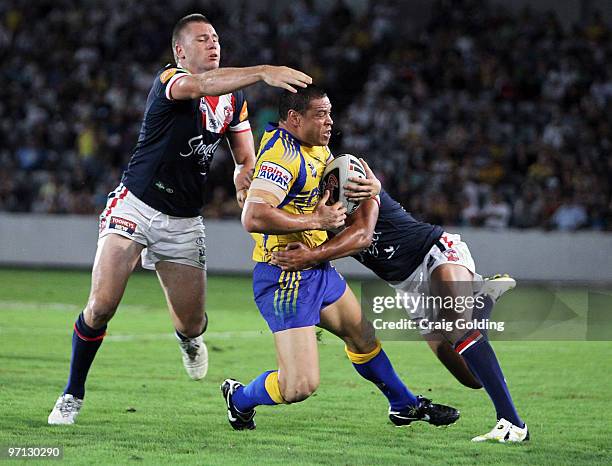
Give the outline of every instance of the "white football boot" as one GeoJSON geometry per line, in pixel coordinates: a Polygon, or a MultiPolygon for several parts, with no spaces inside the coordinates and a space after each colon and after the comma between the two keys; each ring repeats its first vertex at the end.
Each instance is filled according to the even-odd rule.
{"type": "Polygon", "coordinates": [[[472,442],[496,441],[501,443],[520,442],[529,441],[529,433],[526,423],[523,428],[514,425],[510,422],[502,418],[498,422],[498,423],[490,432],[473,438],[472,442]]]}
{"type": "Polygon", "coordinates": [[[190,378],[197,380],[204,378],[207,373],[208,367],[208,352],[202,336],[200,336],[184,341],[177,337],[179,340],[179,344],[182,354],[184,366],[190,378]]]}
{"type": "Polygon", "coordinates": [[[53,409],[48,418],[48,424],[55,425],[71,425],[75,423],[75,420],[83,404],[83,400],[75,397],[70,394],[62,394],[57,400],[53,409]]]}
{"type": "Polygon", "coordinates": [[[497,274],[491,277],[485,278],[479,294],[485,294],[491,297],[496,303],[502,295],[516,287],[516,281],[507,274],[497,274]]]}

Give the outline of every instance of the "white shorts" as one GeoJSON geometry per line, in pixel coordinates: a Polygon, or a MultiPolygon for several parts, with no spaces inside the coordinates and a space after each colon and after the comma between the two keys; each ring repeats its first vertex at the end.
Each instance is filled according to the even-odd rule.
{"type": "Polygon", "coordinates": [[[143,268],[155,270],[155,264],[160,261],[166,261],[183,264],[206,270],[205,228],[202,217],[177,217],[169,216],[147,205],[131,193],[121,183],[118,188],[110,194],[107,204],[100,216],[99,227],[99,240],[109,234],[118,234],[146,246],[141,255],[143,268]]]}
{"type": "MultiPolygon", "coordinates": [[[[407,309],[410,318],[417,321],[424,319],[431,321],[437,320],[437,308],[417,298],[431,296],[430,281],[432,272],[439,266],[445,264],[461,265],[469,270],[473,275],[473,292],[476,293],[480,290],[483,278],[475,272],[475,265],[467,244],[462,241],[460,235],[445,233],[441,237],[431,248],[418,268],[405,280],[398,284],[389,284],[396,289],[396,294],[401,297],[412,296],[416,299],[403,302],[420,303],[407,309]]],[[[420,333],[429,333],[429,331],[423,331],[420,333]]]]}

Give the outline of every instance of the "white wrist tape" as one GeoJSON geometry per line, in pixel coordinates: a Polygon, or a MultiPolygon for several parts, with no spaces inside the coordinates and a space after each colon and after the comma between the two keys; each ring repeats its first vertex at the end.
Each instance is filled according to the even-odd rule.
{"type": "Polygon", "coordinates": [[[239,176],[240,172],[244,166],[244,164],[235,164],[235,167],[233,177],[234,183],[235,183],[238,176],[239,176]]]}

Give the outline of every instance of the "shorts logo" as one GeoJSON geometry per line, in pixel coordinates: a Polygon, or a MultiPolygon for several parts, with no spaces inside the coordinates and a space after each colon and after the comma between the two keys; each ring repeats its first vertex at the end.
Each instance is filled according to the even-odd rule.
{"type": "Polygon", "coordinates": [[[284,190],[287,190],[292,179],[293,178],[290,172],[276,163],[266,161],[262,163],[257,174],[256,178],[258,178],[270,181],[284,190]]]}
{"type": "Polygon", "coordinates": [[[446,257],[448,261],[452,262],[456,262],[459,261],[459,257],[457,253],[454,249],[448,249],[443,252],[443,253],[446,257]]]}
{"type": "Polygon", "coordinates": [[[136,223],[119,217],[111,217],[109,227],[110,228],[125,232],[131,235],[134,233],[137,227],[136,223]]]}

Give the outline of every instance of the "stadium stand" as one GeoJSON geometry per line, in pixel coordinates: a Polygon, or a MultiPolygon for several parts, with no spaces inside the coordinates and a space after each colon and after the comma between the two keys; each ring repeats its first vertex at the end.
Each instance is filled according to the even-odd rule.
{"type": "MultiPolygon", "coordinates": [[[[189,11],[205,11],[222,37],[222,65],[285,64],[302,69],[328,90],[336,106],[334,116],[339,132],[331,148],[366,156],[389,191],[409,210],[425,220],[445,225],[531,228],[612,230],[612,31],[599,14],[565,28],[554,14],[526,10],[514,14],[481,1],[437,1],[424,25],[414,25],[398,11],[398,2],[372,2],[359,14],[339,0],[331,8],[317,9],[311,1],[293,2],[275,12],[251,13],[248,2],[210,3],[117,0],[80,2],[8,0],[0,5],[0,141],[0,211],[17,212],[95,214],[101,210],[107,193],[115,187],[136,140],[145,98],[156,70],[172,59],[168,34],[177,18],[189,11]]],[[[232,163],[226,152],[217,154],[208,194],[210,201],[205,213],[208,218],[235,218],[238,214],[231,183],[232,163]]],[[[257,140],[266,121],[275,119],[275,90],[259,85],[246,90],[257,140]]]]}

